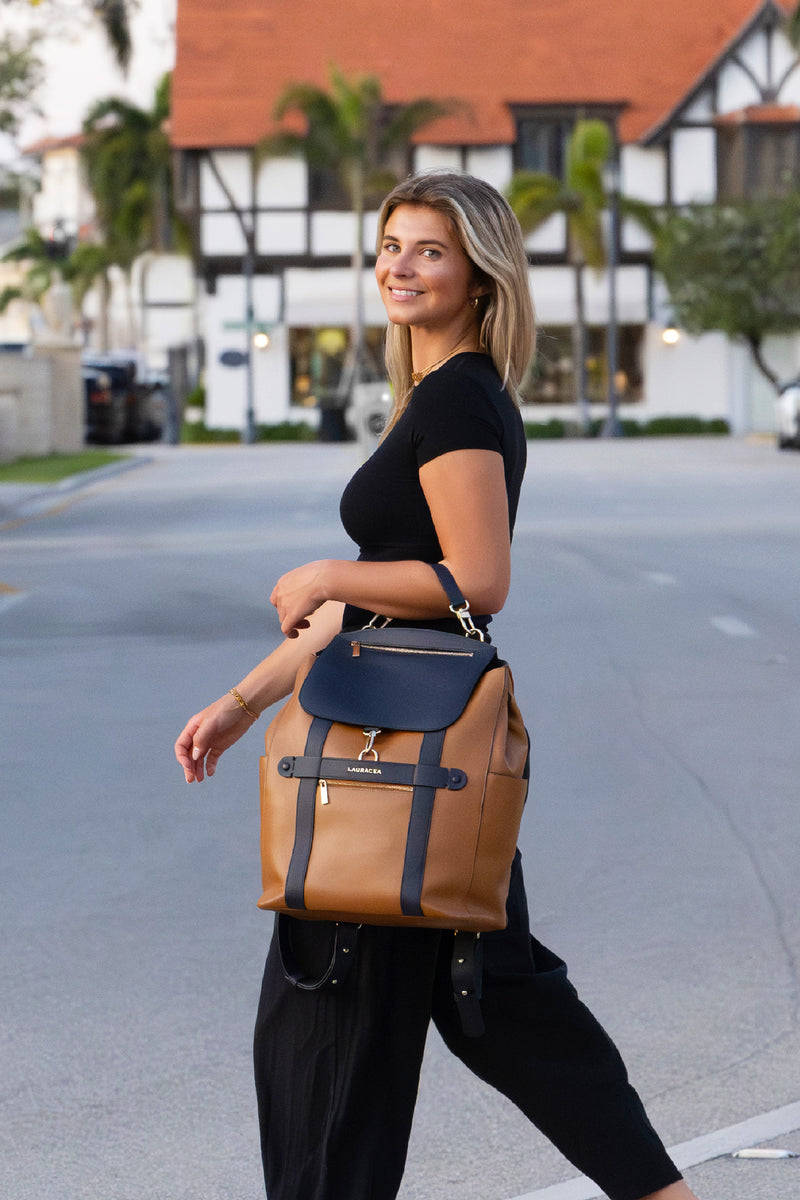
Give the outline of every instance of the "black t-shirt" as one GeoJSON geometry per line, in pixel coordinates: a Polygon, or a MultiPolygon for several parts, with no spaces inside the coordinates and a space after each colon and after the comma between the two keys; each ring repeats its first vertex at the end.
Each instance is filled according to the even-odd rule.
{"type": "MultiPolygon", "coordinates": [[[[512,535],[526,460],[526,441],[520,412],[504,387],[489,356],[478,353],[464,353],[453,357],[419,384],[394,428],[348,483],[341,500],[340,513],[345,530],[359,547],[359,560],[440,562],[442,552],[419,478],[420,467],[447,452],[464,449],[483,449],[499,452],[503,458],[512,535]]],[[[361,627],[372,615],[348,605],[344,617],[344,628],[361,627]]],[[[453,620],[419,622],[430,627],[453,628],[453,620]]]]}

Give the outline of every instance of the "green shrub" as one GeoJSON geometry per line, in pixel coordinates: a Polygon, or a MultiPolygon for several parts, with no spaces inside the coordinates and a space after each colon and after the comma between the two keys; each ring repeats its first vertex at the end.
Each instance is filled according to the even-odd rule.
{"type": "Polygon", "coordinates": [[[286,421],[273,425],[258,425],[257,430],[257,441],[292,441],[309,442],[318,440],[318,432],[316,428],[303,421],[295,422],[286,421]]]}
{"type": "Polygon", "coordinates": [[[684,416],[668,416],[653,418],[645,423],[641,429],[642,436],[693,436],[726,435],[730,432],[728,422],[721,418],[707,419],[688,415],[684,416]]]}
{"type": "MultiPolygon", "coordinates": [[[[259,425],[256,429],[256,441],[261,442],[281,441],[309,442],[318,440],[317,429],[305,422],[294,422],[286,421],[272,425],[259,425]]],[[[182,429],[181,443],[235,443],[242,441],[242,431],[237,429],[227,429],[209,428],[202,422],[185,422],[182,429]]]]}
{"type": "Polygon", "coordinates": [[[198,383],[186,396],[184,402],[184,407],[193,407],[205,409],[206,399],[206,388],[202,385],[198,383]]]}
{"type": "Polygon", "coordinates": [[[181,433],[181,443],[234,443],[241,440],[241,431],[233,429],[208,429],[203,422],[184,422],[181,433]]]}
{"type": "Polygon", "coordinates": [[[552,418],[546,422],[534,423],[525,423],[524,427],[527,439],[553,439],[564,438],[567,434],[567,427],[562,419],[552,418]]]}

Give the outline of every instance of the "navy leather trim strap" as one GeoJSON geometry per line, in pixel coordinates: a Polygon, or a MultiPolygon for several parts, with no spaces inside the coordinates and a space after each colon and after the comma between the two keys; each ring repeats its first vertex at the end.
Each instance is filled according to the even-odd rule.
{"type": "MultiPolygon", "coordinates": [[[[300,779],[297,796],[295,840],[286,879],[285,898],[287,907],[300,910],[305,909],[304,892],[305,880],[313,841],[317,783],[317,778],[309,777],[300,779]]],[[[308,756],[320,758],[332,721],[314,717],[310,726],[305,749],[308,756]]]]}
{"type": "Polygon", "coordinates": [[[450,769],[427,763],[401,763],[367,759],[320,758],[307,756],[285,756],[278,763],[278,773],[285,778],[293,778],[347,782],[362,782],[388,786],[440,788],[460,791],[467,783],[467,774],[459,769],[450,769]]]}
{"type": "Polygon", "coordinates": [[[336,923],[330,960],[326,968],[315,978],[304,973],[295,956],[291,941],[291,919],[285,914],[279,913],[276,918],[278,945],[282,967],[287,980],[300,990],[315,991],[328,984],[332,987],[340,985],[346,976],[354,961],[359,925],[346,923],[336,923]]]}
{"type": "MultiPolygon", "coordinates": [[[[418,785],[414,789],[408,828],[403,874],[401,884],[401,910],[405,916],[423,916],[421,898],[427,851],[435,794],[435,787],[418,785]]],[[[445,729],[425,733],[421,745],[419,759],[421,765],[439,766],[444,743],[445,729]]]]}
{"type": "Polygon", "coordinates": [[[456,582],[451,572],[442,563],[434,563],[429,564],[435,573],[446,594],[451,605],[455,607],[461,607],[467,603],[456,582]]]}

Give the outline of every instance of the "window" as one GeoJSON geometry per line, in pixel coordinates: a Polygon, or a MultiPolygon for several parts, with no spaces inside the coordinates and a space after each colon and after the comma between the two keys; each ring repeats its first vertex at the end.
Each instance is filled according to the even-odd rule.
{"type": "Polygon", "coordinates": [[[722,200],[744,199],[764,194],[782,195],[797,187],[800,180],[800,126],[796,122],[777,125],[761,124],[742,124],[734,127],[724,126],[718,130],[717,141],[718,196],[722,200]]]}
{"type": "MultiPolygon", "coordinates": [[[[528,404],[573,404],[575,400],[573,369],[573,351],[572,330],[568,327],[553,327],[539,330],[537,353],[523,383],[523,401],[528,404]]],[[[617,395],[621,403],[640,402],[643,396],[642,360],[644,349],[644,327],[637,325],[621,325],[618,331],[617,395]]],[[[587,399],[595,404],[607,400],[607,371],[606,328],[593,326],[587,329],[587,399]]]]}
{"type": "Polygon", "coordinates": [[[519,169],[546,173],[558,178],[563,178],[566,167],[566,153],[567,143],[576,123],[580,120],[594,119],[606,122],[613,136],[619,107],[589,105],[553,107],[523,106],[511,106],[516,125],[515,167],[519,169]]]}
{"type": "Polygon", "coordinates": [[[523,118],[518,121],[517,134],[517,164],[520,169],[546,173],[560,179],[564,172],[566,143],[575,121],[564,119],[543,118],[523,118]]]}
{"type": "MultiPolygon", "coordinates": [[[[332,326],[328,327],[291,327],[290,332],[291,404],[296,407],[313,408],[342,408],[348,401],[348,384],[345,376],[351,332],[347,327],[332,326]]],[[[362,368],[364,380],[384,378],[383,361],[384,328],[380,327],[369,327],[365,330],[364,363],[362,368]]]]}
{"type": "MultiPolygon", "coordinates": [[[[319,210],[348,211],[352,209],[351,197],[339,171],[332,168],[309,165],[309,204],[311,208],[319,210]]],[[[379,172],[389,172],[399,179],[405,178],[410,170],[410,150],[407,143],[383,149],[376,158],[370,157],[366,171],[368,189],[365,198],[367,207],[378,208],[388,190],[385,179],[380,180],[373,189],[369,190],[370,177],[379,172]]],[[[376,140],[399,110],[394,106],[385,106],[381,111],[374,134],[376,140]]]]}
{"type": "Polygon", "coordinates": [[[338,172],[330,168],[325,168],[309,166],[309,204],[311,208],[338,211],[349,211],[352,206],[347,190],[338,172]]]}

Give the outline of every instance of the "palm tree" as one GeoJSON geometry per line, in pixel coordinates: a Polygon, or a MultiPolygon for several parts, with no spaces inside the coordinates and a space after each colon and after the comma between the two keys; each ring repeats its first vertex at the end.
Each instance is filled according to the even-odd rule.
{"type": "Polygon", "coordinates": [[[405,149],[412,135],[429,122],[454,112],[455,102],[420,99],[404,105],[389,104],[383,95],[380,81],[375,76],[363,75],[347,78],[337,67],[330,67],[330,90],[306,83],[291,83],[279,98],[273,115],[278,122],[291,114],[299,114],[306,122],[305,134],[281,131],[262,140],[256,150],[257,161],[270,156],[301,154],[310,167],[334,172],[344,188],[356,218],[356,239],[352,259],[356,296],[352,334],[351,359],[344,383],[345,389],[360,382],[364,365],[364,308],[362,282],[365,208],[370,198],[391,188],[398,179],[388,166],[392,152],[405,149]]]}
{"type": "Polygon", "coordinates": [[[145,110],[113,96],[93,104],[84,121],[85,142],[82,151],[89,186],[94,199],[101,240],[106,252],[104,262],[100,265],[96,255],[80,266],[94,266],[99,276],[112,264],[122,268],[128,289],[129,309],[132,315],[131,274],[135,260],[147,250],[164,251],[186,243],[186,234],[173,206],[170,145],[165,126],[170,108],[170,77],[166,74],[157,87],[152,108],[145,110]]]}
{"type": "MultiPolygon", "coordinates": [[[[563,180],[539,171],[520,171],[515,174],[508,189],[509,201],[526,233],[533,232],[554,214],[563,214],[566,219],[567,235],[567,256],[574,273],[575,303],[575,321],[573,327],[573,346],[575,399],[581,427],[585,433],[588,427],[587,370],[587,334],[584,293],[584,271],[587,266],[600,271],[607,261],[603,230],[602,214],[609,206],[603,175],[605,166],[611,162],[614,148],[611,131],[605,122],[594,118],[577,122],[567,142],[563,180]]],[[[621,214],[635,219],[652,233],[657,222],[653,210],[644,203],[621,196],[616,198],[621,214]]]]}
{"type": "Polygon", "coordinates": [[[18,238],[2,258],[2,262],[17,262],[25,265],[25,272],[19,284],[5,287],[0,294],[0,315],[14,300],[21,300],[36,309],[48,320],[46,297],[54,287],[66,281],[68,257],[71,243],[66,239],[47,239],[35,228],[31,227],[18,238]]]}
{"type": "Polygon", "coordinates": [[[98,291],[99,307],[99,326],[98,349],[105,353],[109,348],[109,307],[111,291],[111,284],[109,272],[113,262],[108,249],[102,244],[90,242],[82,242],[77,245],[64,265],[64,278],[70,284],[74,300],[81,317],[82,328],[84,326],[85,316],[83,306],[88,293],[96,287],[98,291]]]}

